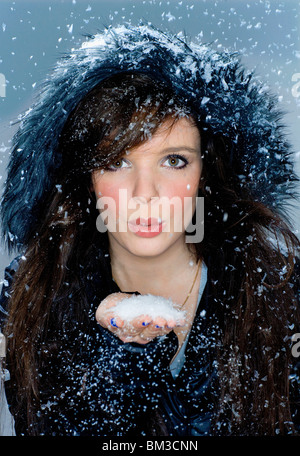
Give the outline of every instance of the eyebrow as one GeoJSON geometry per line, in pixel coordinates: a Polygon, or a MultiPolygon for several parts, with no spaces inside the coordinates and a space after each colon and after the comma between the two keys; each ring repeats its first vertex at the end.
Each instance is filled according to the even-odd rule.
{"type": "Polygon", "coordinates": [[[185,150],[192,153],[199,153],[200,151],[200,150],[188,146],[182,145],[183,146],[170,147],[166,148],[161,151],[162,153],[175,152],[179,152],[185,150]]]}

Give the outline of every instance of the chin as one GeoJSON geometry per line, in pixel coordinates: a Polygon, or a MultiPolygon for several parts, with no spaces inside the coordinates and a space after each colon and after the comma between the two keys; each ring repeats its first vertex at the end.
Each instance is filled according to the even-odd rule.
{"type": "Polygon", "coordinates": [[[185,242],[185,233],[178,236],[179,233],[161,233],[160,235],[155,237],[149,238],[139,237],[135,235],[133,239],[127,239],[122,241],[120,238],[117,243],[130,253],[135,256],[147,258],[156,257],[161,255],[173,246],[178,245],[178,241],[179,243],[182,238],[182,242],[185,242]]]}

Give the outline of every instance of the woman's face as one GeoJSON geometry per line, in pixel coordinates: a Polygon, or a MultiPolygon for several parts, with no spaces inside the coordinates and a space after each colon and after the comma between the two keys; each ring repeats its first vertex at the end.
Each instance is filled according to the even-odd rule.
{"type": "Polygon", "coordinates": [[[104,170],[97,170],[92,173],[93,188],[98,202],[98,208],[108,233],[111,248],[122,248],[135,255],[144,257],[155,256],[180,243],[185,243],[185,229],[190,223],[195,207],[202,167],[200,135],[197,127],[187,118],[181,118],[172,124],[170,120],[166,120],[149,140],[126,152],[124,156],[104,170]]]}

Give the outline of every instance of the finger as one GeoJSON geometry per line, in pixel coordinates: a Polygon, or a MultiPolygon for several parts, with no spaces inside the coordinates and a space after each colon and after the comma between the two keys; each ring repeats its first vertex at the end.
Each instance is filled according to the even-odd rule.
{"type": "Polygon", "coordinates": [[[176,321],[176,325],[174,326],[181,327],[182,327],[186,325],[186,320],[184,319],[180,319],[176,321]]]}
{"type": "Polygon", "coordinates": [[[141,323],[139,326],[135,323],[134,325],[132,320],[128,320],[123,321],[120,317],[115,316],[115,317],[111,319],[110,324],[114,328],[118,328],[120,334],[122,338],[133,338],[137,336],[143,331],[144,328],[141,323]]]}
{"type": "Polygon", "coordinates": [[[141,334],[134,337],[122,334],[118,337],[125,343],[128,343],[133,342],[144,345],[151,341],[154,338],[148,338],[144,337],[143,338],[141,334]]]}
{"type": "Polygon", "coordinates": [[[119,333],[121,334],[117,334],[117,335],[121,341],[125,343],[129,343],[133,341],[133,337],[128,335],[129,334],[119,333]]]}
{"type": "Polygon", "coordinates": [[[124,321],[118,316],[116,316],[113,312],[109,312],[104,314],[97,320],[100,325],[111,330],[113,328],[122,328],[124,325],[124,321]]]}
{"type": "Polygon", "coordinates": [[[150,324],[142,333],[142,337],[147,340],[151,340],[159,336],[161,336],[169,333],[172,329],[170,329],[165,327],[163,328],[155,326],[157,325],[150,324]]]}
{"type": "Polygon", "coordinates": [[[129,297],[131,295],[129,295],[125,293],[117,292],[118,293],[113,293],[109,295],[103,300],[100,303],[96,311],[95,316],[97,321],[101,321],[106,313],[108,311],[114,307],[120,302],[124,299],[129,297]]]}
{"type": "Polygon", "coordinates": [[[152,318],[148,315],[141,315],[131,320],[131,325],[135,328],[139,330],[142,330],[152,322],[152,318]]]}
{"type": "Polygon", "coordinates": [[[154,322],[152,322],[156,329],[160,329],[165,327],[167,324],[167,320],[164,318],[160,317],[156,317],[153,321],[154,322]]]}
{"type": "Polygon", "coordinates": [[[166,323],[166,327],[170,329],[172,329],[177,326],[177,323],[175,319],[167,319],[166,323]]]}
{"type": "Polygon", "coordinates": [[[114,314],[112,314],[111,319],[109,316],[109,324],[111,327],[118,328],[123,328],[124,324],[124,320],[123,320],[118,316],[114,314]]]}
{"type": "Polygon", "coordinates": [[[143,334],[140,334],[139,336],[135,338],[135,342],[140,344],[144,344],[143,345],[148,343],[152,340],[154,339],[152,338],[148,338],[143,336],[143,334]]]}
{"type": "Polygon", "coordinates": [[[152,339],[142,338],[140,334],[133,335],[126,333],[122,332],[118,332],[117,335],[121,341],[122,340],[125,343],[135,342],[140,344],[144,344],[149,342],[152,339]]]}

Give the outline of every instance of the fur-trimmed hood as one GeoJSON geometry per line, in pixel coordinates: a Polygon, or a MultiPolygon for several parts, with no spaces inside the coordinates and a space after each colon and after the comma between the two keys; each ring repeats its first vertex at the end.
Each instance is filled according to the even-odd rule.
{"type": "Polygon", "coordinates": [[[102,80],[120,72],[135,71],[145,73],[170,85],[181,96],[185,96],[195,111],[210,127],[212,131],[228,136],[233,144],[231,160],[241,160],[245,170],[240,179],[246,179],[254,196],[276,211],[283,212],[287,198],[293,196],[296,178],[293,173],[290,147],[286,141],[281,123],[282,116],[274,97],[268,94],[261,83],[255,81],[252,74],[244,70],[237,55],[226,52],[216,52],[208,46],[188,42],[180,36],[174,36],[146,25],[135,26],[124,25],[108,28],[102,33],[90,37],[79,48],[72,51],[61,59],[41,87],[34,104],[23,116],[14,139],[1,206],[2,230],[5,242],[10,249],[25,246],[37,223],[44,197],[53,187],[55,174],[61,162],[58,146],[59,135],[69,115],[83,96],[102,80]],[[234,146],[243,140],[243,157],[236,156],[234,146]]]}

